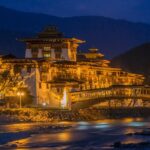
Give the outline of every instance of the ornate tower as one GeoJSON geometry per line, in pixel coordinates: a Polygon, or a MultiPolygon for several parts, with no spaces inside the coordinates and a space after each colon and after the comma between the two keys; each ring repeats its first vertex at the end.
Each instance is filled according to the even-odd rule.
{"type": "Polygon", "coordinates": [[[76,61],[76,58],[77,48],[79,45],[79,44],[84,42],[84,41],[74,38],[67,38],[60,32],[59,32],[57,28],[53,26],[51,26],[46,28],[40,33],[39,33],[37,37],[28,39],[23,39],[22,41],[26,42],[26,49],[25,58],[47,58],[51,60],[63,60],[72,61],[76,61]]]}

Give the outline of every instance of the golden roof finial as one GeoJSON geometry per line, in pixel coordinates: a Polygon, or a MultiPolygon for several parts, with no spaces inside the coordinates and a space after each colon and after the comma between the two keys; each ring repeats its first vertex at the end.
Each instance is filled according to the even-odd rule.
{"type": "Polygon", "coordinates": [[[92,52],[98,52],[99,49],[97,48],[90,48],[89,51],[92,52]]]}

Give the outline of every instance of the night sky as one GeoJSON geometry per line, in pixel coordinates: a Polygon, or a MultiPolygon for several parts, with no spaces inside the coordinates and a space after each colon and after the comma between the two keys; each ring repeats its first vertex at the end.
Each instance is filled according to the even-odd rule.
{"type": "Polygon", "coordinates": [[[33,12],[44,13],[57,16],[72,16],[91,15],[97,15],[115,18],[124,19],[132,21],[141,22],[145,22],[150,23],[150,0],[0,0],[0,5],[5,6],[9,8],[12,8],[23,11],[28,11],[33,12]]]}

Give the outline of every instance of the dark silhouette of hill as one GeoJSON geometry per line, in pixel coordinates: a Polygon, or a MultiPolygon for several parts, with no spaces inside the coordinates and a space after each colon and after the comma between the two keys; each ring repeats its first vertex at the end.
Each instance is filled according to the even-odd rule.
{"type": "Polygon", "coordinates": [[[150,43],[146,43],[131,49],[131,50],[128,51],[123,54],[116,57],[112,59],[111,65],[117,67],[121,67],[125,70],[128,71],[142,74],[146,76],[149,81],[150,81],[150,43]]]}
{"type": "Polygon", "coordinates": [[[100,49],[106,56],[110,58],[124,52],[128,49],[137,45],[150,41],[150,25],[146,24],[138,23],[134,23],[126,21],[113,19],[99,16],[89,16],[71,17],[65,18],[61,17],[57,17],[48,15],[31,13],[22,12],[2,7],[0,7],[0,53],[12,53],[19,56],[23,56],[24,52],[24,44],[17,42],[16,39],[35,35],[43,28],[48,25],[55,25],[68,36],[73,37],[77,37],[88,42],[79,48],[85,52],[89,47],[96,47],[100,49]]]}

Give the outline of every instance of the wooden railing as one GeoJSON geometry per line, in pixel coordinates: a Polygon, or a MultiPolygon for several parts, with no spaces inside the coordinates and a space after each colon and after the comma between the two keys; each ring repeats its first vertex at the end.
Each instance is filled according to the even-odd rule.
{"type": "Polygon", "coordinates": [[[87,100],[104,99],[108,100],[107,99],[115,98],[113,99],[126,98],[137,98],[141,99],[143,98],[150,99],[150,87],[138,86],[113,86],[111,87],[102,89],[98,89],[92,90],[82,91],[72,92],[68,93],[69,99],[72,102],[85,101],[87,100]]]}

